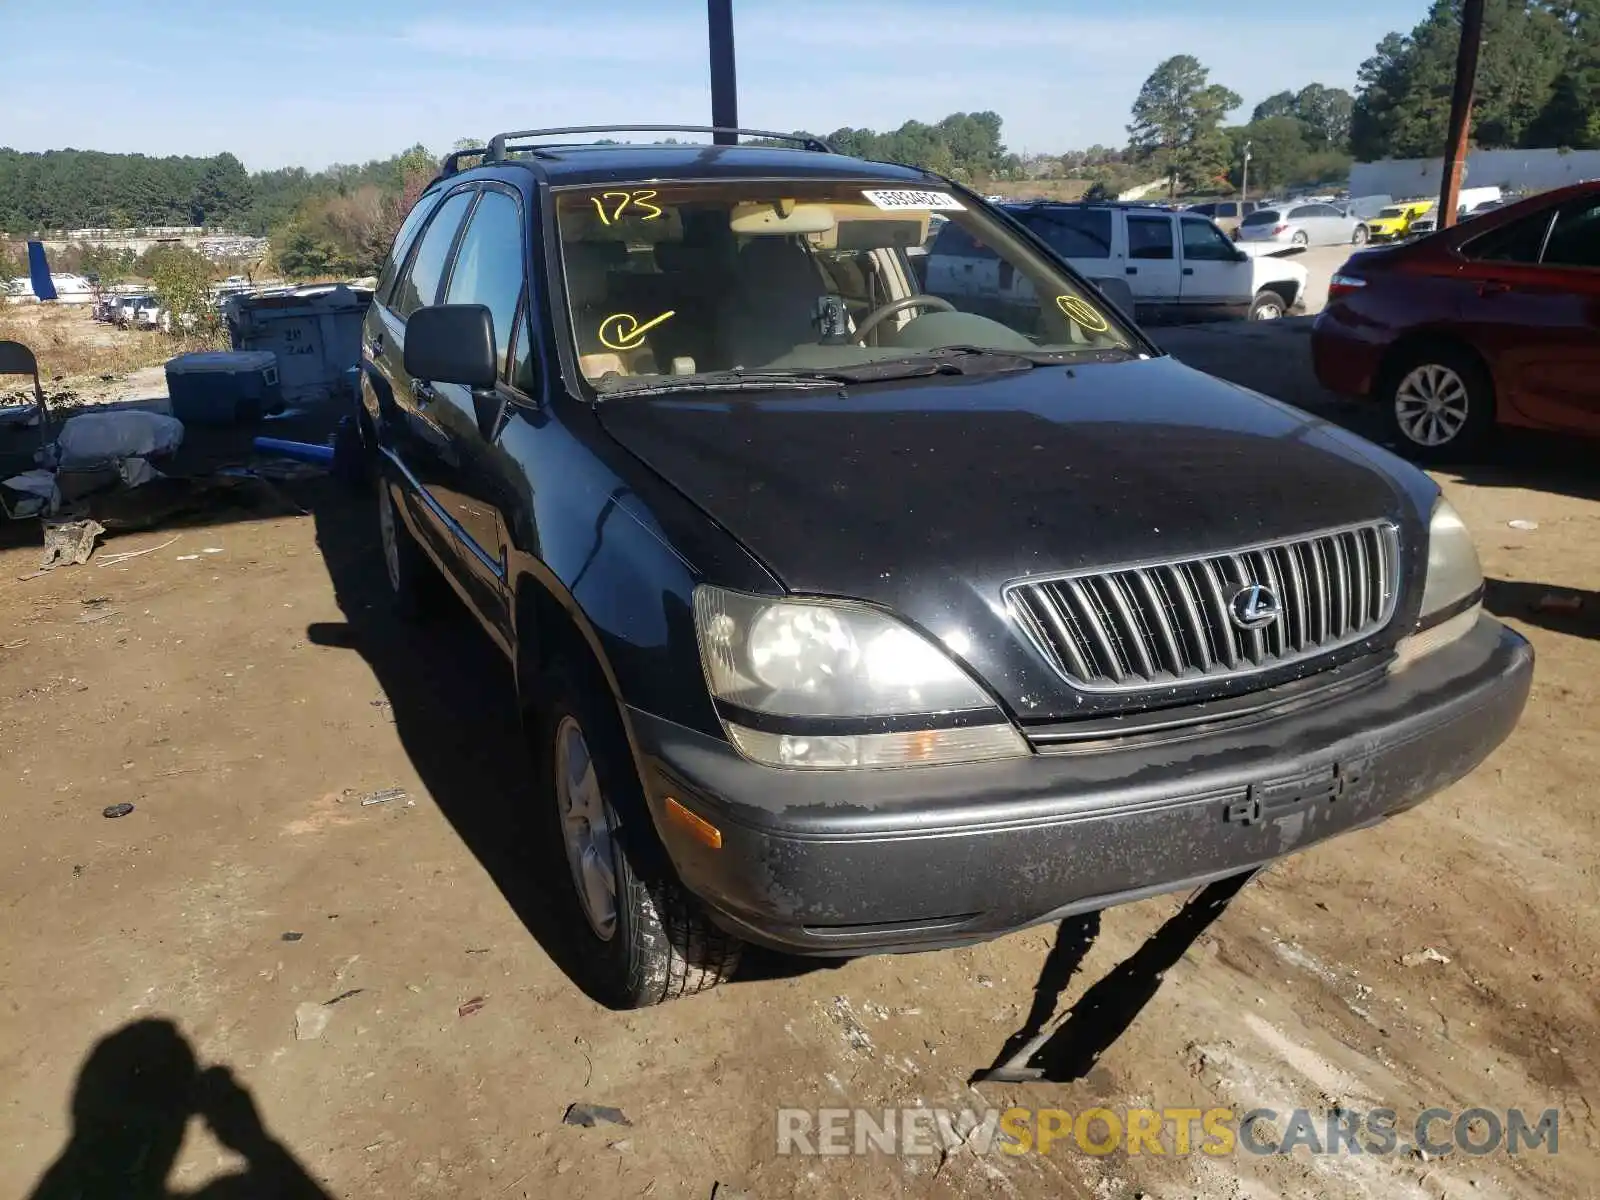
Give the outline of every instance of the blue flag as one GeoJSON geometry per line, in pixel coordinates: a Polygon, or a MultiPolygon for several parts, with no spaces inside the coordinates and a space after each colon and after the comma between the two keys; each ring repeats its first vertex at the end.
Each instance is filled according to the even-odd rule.
{"type": "Polygon", "coordinates": [[[28,246],[29,264],[32,290],[39,301],[57,300],[57,295],[49,269],[44,246],[41,241],[29,241],[28,246]]]}

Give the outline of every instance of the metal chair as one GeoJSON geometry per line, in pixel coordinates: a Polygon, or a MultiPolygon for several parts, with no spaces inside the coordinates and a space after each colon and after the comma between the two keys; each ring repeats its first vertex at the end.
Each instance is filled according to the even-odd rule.
{"type": "Polygon", "coordinates": [[[49,416],[45,394],[40,379],[36,357],[29,347],[17,341],[0,340],[0,376],[13,375],[31,376],[38,413],[41,445],[49,443],[49,416]]]}

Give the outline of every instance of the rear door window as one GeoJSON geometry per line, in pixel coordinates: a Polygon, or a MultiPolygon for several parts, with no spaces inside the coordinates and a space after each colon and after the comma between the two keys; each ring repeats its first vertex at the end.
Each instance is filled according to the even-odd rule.
{"type": "Polygon", "coordinates": [[[1128,215],[1129,255],[1130,259],[1153,260],[1171,260],[1174,256],[1174,244],[1171,219],[1165,216],[1128,215]]]}
{"type": "Polygon", "coordinates": [[[1045,241],[1058,254],[1067,259],[1104,259],[1110,257],[1112,232],[1111,211],[1106,209],[1057,210],[1020,213],[1020,220],[1045,241]]]}
{"type": "Polygon", "coordinates": [[[1567,204],[1558,213],[1546,244],[1542,261],[1547,265],[1596,268],[1600,268],[1600,198],[1591,197],[1567,204]]]}
{"type": "Polygon", "coordinates": [[[1553,214],[1549,209],[1505,225],[1464,244],[1460,249],[1468,258],[1479,261],[1533,264],[1539,262],[1553,214]]]}
{"type": "Polygon", "coordinates": [[[978,242],[963,228],[952,222],[948,222],[935,240],[929,254],[965,258],[989,259],[997,257],[994,251],[978,242]]]}
{"type": "Polygon", "coordinates": [[[475,193],[469,190],[456,193],[442,203],[422,236],[408,269],[397,288],[392,307],[395,313],[403,319],[419,308],[435,304],[451,247],[475,193]]]}
{"type": "Polygon", "coordinates": [[[1238,206],[1235,202],[1217,203],[1214,212],[1215,217],[1232,218],[1238,216],[1238,206]]]}

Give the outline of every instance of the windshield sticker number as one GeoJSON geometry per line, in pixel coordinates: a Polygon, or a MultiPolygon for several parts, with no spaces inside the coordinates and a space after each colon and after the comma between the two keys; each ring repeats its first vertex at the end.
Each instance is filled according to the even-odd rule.
{"type": "Polygon", "coordinates": [[[609,226],[621,219],[630,208],[635,210],[639,220],[648,221],[663,217],[663,210],[651,202],[659,193],[655,190],[637,190],[633,191],[608,191],[590,199],[602,223],[609,226]]]}
{"type": "Polygon", "coordinates": [[[947,193],[931,191],[894,189],[896,190],[863,190],[863,196],[880,210],[965,211],[965,205],[947,193]]]}
{"type": "Polygon", "coordinates": [[[675,310],[669,310],[651,320],[641,324],[636,316],[628,313],[618,313],[608,316],[600,323],[597,333],[599,341],[610,350],[623,351],[635,349],[642,345],[647,332],[675,315],[675,310]]]}
{"type": "Polygon", "coordinates": [[[1078,297],[1070,295],[1061,295],[1056,297],[1055,303],[1062,313],[1091,332],[1100,333],[1109,331],[1110,326],[1106,319],[1087,302],[1078,297]]]}

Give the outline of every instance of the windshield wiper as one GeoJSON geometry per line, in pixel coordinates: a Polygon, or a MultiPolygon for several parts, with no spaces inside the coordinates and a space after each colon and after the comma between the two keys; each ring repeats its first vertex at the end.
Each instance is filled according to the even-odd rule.
{"type": "Polygon", "coordinates": [[[707,390],[774,390],[835,388],[840,381],[831,376],[811,372],[799,373],[764,371],[737,370],[662,378],[651,381],[621,379],[608,383],[603,380],[595,386],[600,397],[646,396],[707,390]]]}

